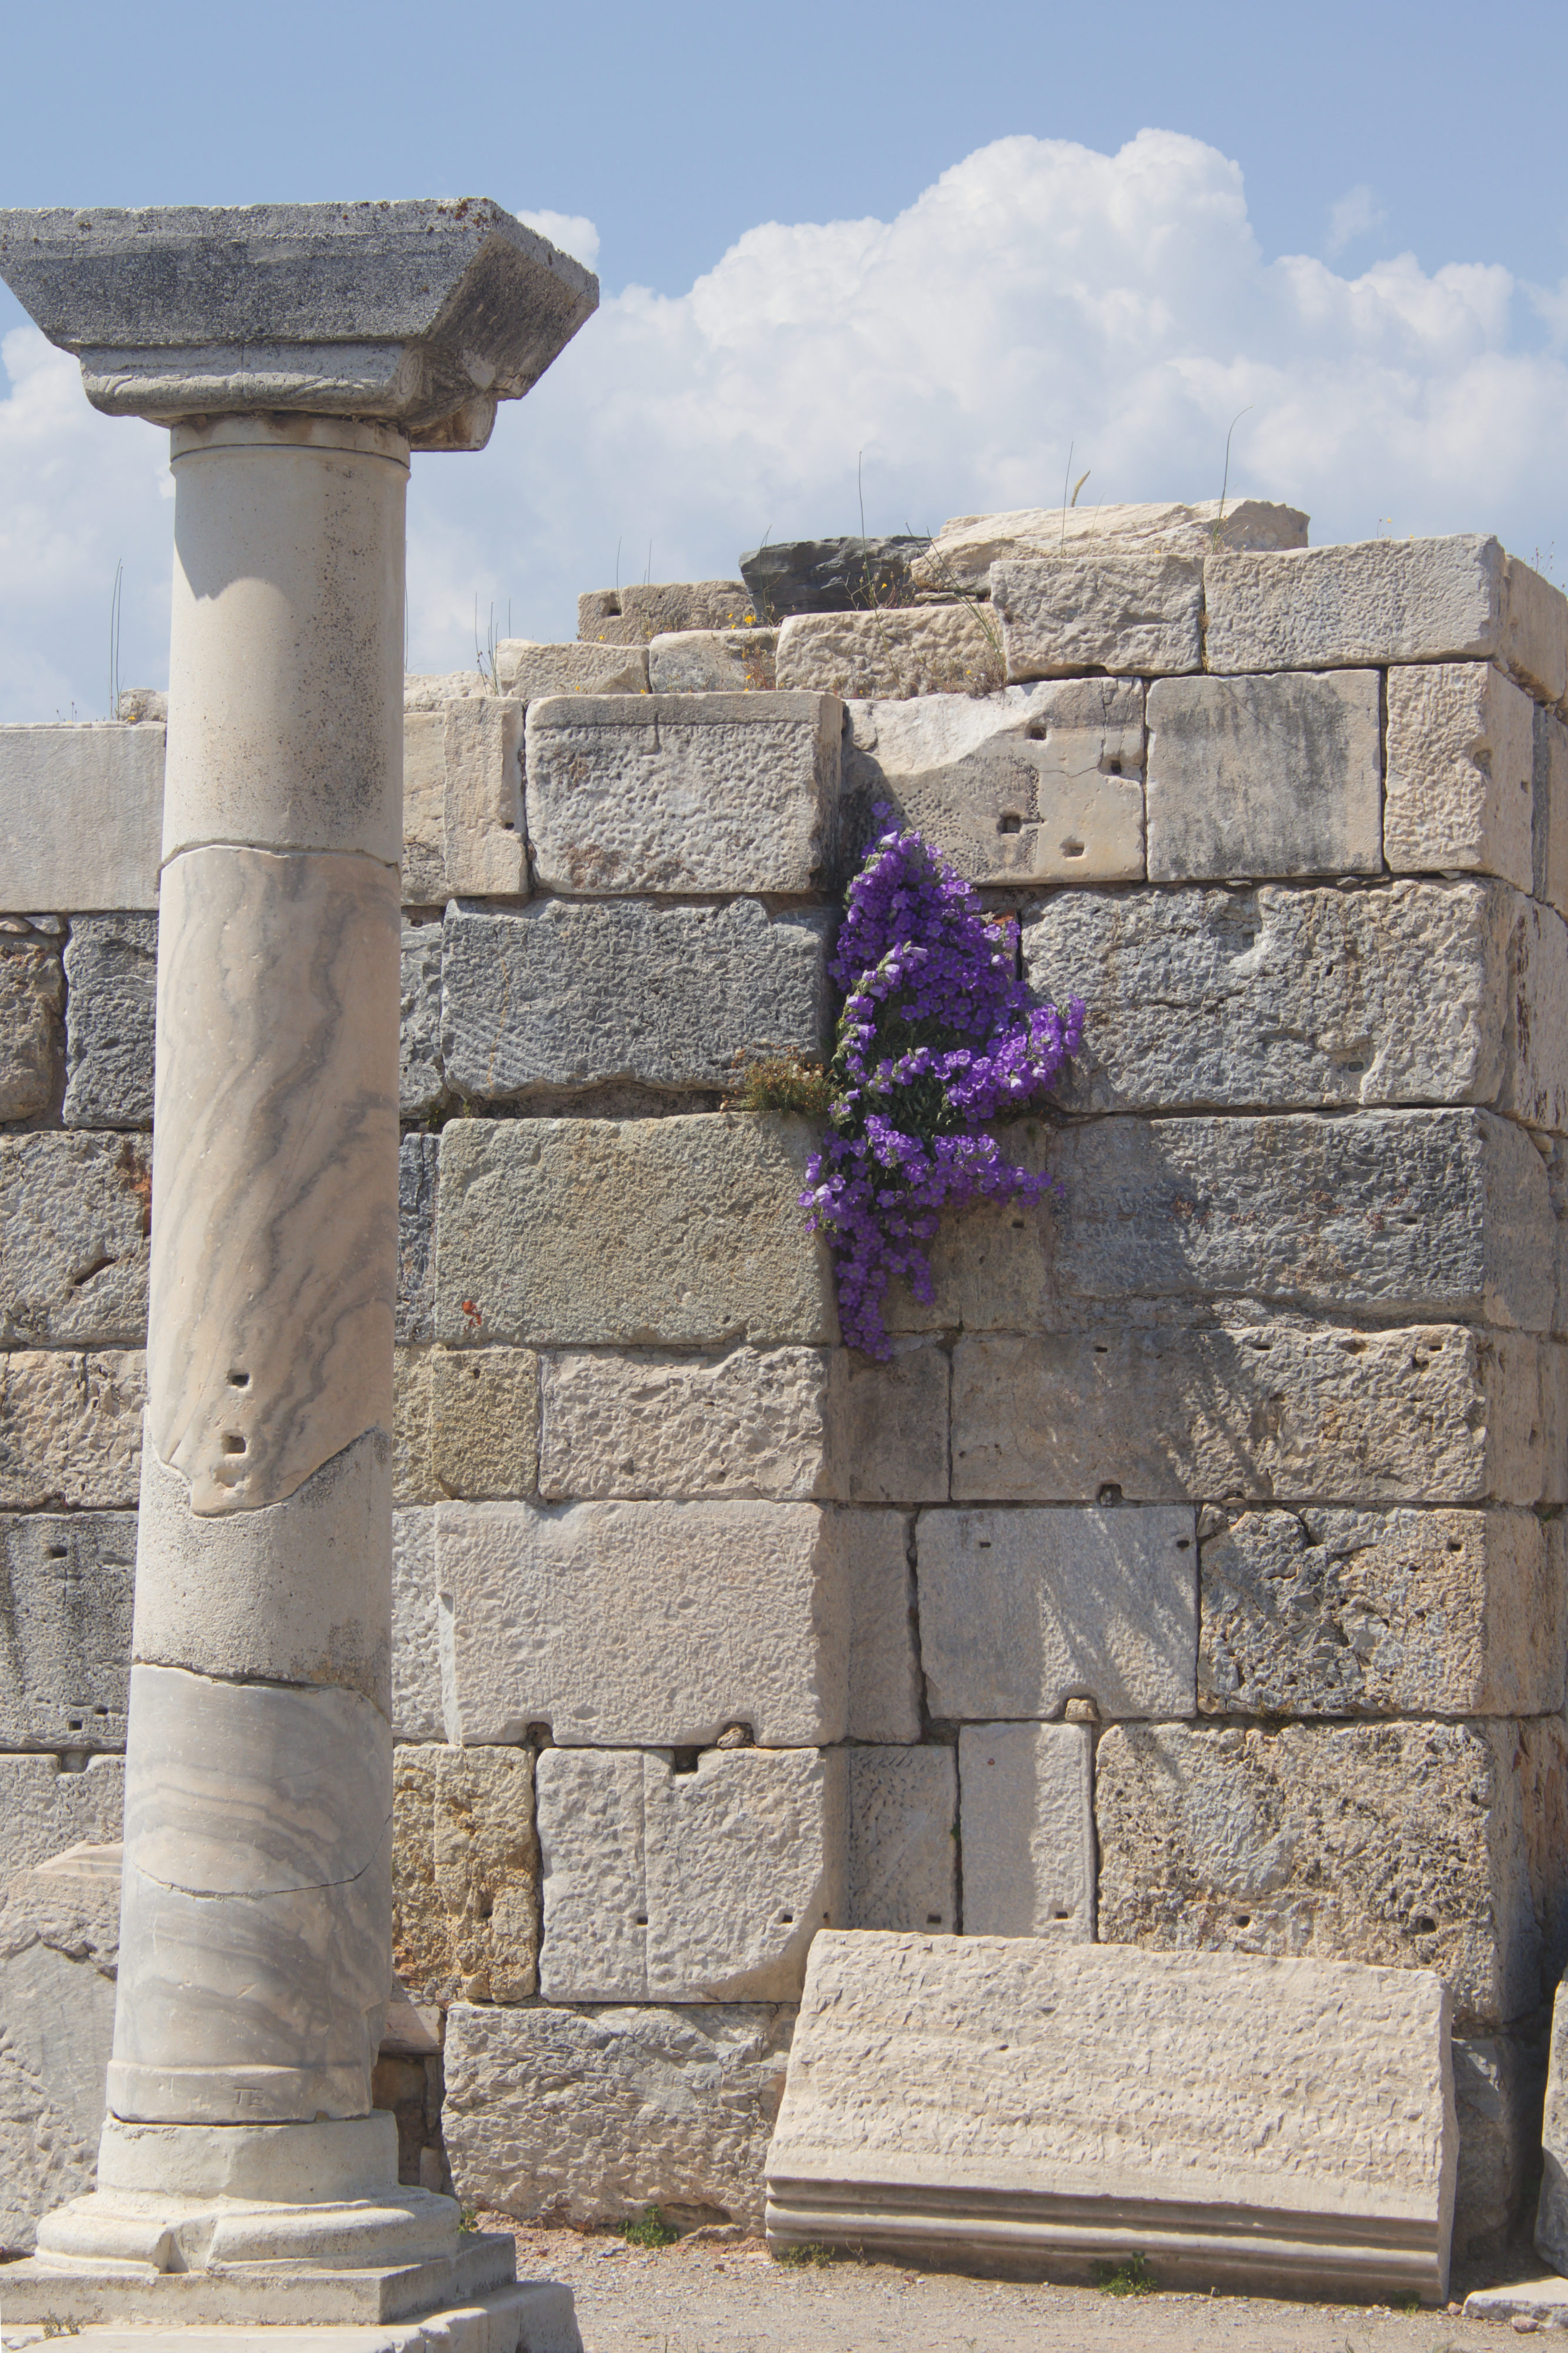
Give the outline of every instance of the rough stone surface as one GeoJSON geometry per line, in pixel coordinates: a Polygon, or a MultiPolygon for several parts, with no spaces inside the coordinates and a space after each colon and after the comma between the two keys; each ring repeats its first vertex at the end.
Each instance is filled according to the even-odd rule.
{"type": "Polygon", "coordinates": [[[153,1120],[157,923],[153,916],[107,915],[74,918],[64,958],[68,991],[67,1006],[67,1085],[62,1117],[67,1127],[142,1127],[153,1120]]]}
{"type": "Polygon", "coordinates": [[[921,1738],[920,1678],[913,1624],[915,1594],[910,1558],[913,1524],[903,1513],[861,1510],[840,1517],[839,1526],[849,1596],[848,1691],[846,1736],[854,1742],[911,1743],[921,1738]]]}
{"type": "Polygon", "coordinates": [[[647,684],[655,694],[774,691],[779,683],[776,672],[777,630],[763,627],[734,629],[677,631],[653,638],[647,651],[647,684]]]}
{"type": "Polygon", "coordinates": [[[0,1355],[0,1508],[23,1511],[134,1508],[137,1503],[145,1378],[142,1352],[109,1350],[91,1354],[19,1351],[0,1355]]]}
{"type": "Polygon", "coordinates": [[[536,1345],[654,1345],[832,1342],[837,1335],[831,1269],[825,1243],[804,1231],[797,1204],[816,1132],[804,1118],[735,1113],[626,1121],[452,1122],[441,1133],[436,1330],[447,1342],[506,1341],[536,1345]]]}
{"type": "Polygon", "coordinates": [[[15,1877],[73,1846],[113,1844],[121,1836],[124,1768],[121,1757],[107,1756],[92,1758],[83,1773],[63,1768],[54,1755],[0,1756],[0,1894],[6,1892],[15,1877]]]}
{"type": "Polygon", "coordinates": [[[1568,917],[1568,727],[1556,716],[1537,707],[1534,712],[1532,895],[1568,917]]]}
{"type": "Polygon", "coordinates": [[[439,923],[412,924],[405,921],[402,927],[400,965],[399,1115],[404,1121],[421,1119],[439,1107],[446,1095],[446,1082],[441,1055],[442,969],[443,930],[439,923]]]}
{"type": "Polygon", "coordinates": [[[394,1753],[394,1957],[400,1982],[416,2000],[518,2002],[535,1992],[539,1852],[534,1825],[533,1755],[528,1749],[403,1746],[394,1753]]]}
{"type": "Polygon", "coordinates": [[[54,1100],[62,1060],[64,984],[58,942],[21,928],[14,932],[0,930],[0,1121],[32,1119],[47,1111],[54,1100]]]}
{"type": "Polygon", "coordinates": [[[431,1426],[431,1350],[408,1348],[395,1351],[394,1423],[394,1501],[396,1505],[429,1504],[438,1500],[439,1491],[435,1481],[431,1426]]]}
{"type": "Polygon", "coordinates": [[[900,1341],[886,1361],[870,1360],[857,1351],[835,1350],[829,1361],[827,1411],[830,1428],[830,1492],[848,1502],[868,1504],[946,1501],[949,1484],[949,1361],[940,1349],[900,1341]]]}
{"type": "Polygon", "coordinates": [[[41,1132],[0,1141],[0,1340],[8,1345],[137,1345],[145,1338],[151,1184],[151,1153],[144,1138],[41,1132]]]}
{"type": "Polygon", "coordinates": [[[1152,675],[1197,671],[1202,666],[1203,563],[1195,558],[1177,555],[1082,553],[997,564],[991,574],[993,604],[1001,620],[1007,678],[1011,681],[1068,676],[1089,670],[1152,675]]]}
{"type": "Polygon", "coordinates": [[[1061,1094],[1073,1108],[1101,1110],[1479,1102],[1558,1133],[1568,1120],[1568,933],[1559,917],[1499,883],[1405,882],[1364,891],[1300,888],[1058,894],[1024,930],[1026,974],[1037,992],[1062,999],[1075,990],[1088,1005],[1084,1046],[1061,1094]]]}
{"type": "Polygon", "coordinates": [[[779,688],[826,692],[848,699],[982,695],[1001,688],[1005,676],[1000,624],[989,611],[967,603],[900,609],[808,614],[787,619],[778,633],[777,676],[779,688]]]}
{"type": "Polygon", "coordinates": [[[434,1235],[437,1200],[439,1136],[429,1134],[403,1136],[399,1147],[398,1215],[398,1252],[395,1338],[400,1346],[429,1340],[434,1333],[434,1235]]]}
{"type": "Polygon", "coordinates": [[[924,1512],[916,1525],[921,1652],[931,1714],[940,1720],[1058,1717],[1069,1696],[1091,1698],[1101,1716],[1183,1716],[1192,1714],[1197,1632],[1197,1550],[1193,1513],[1183,1508],[924,1512]]]}
{"type": "Polygon", "coordinates": [[[1563,1727],[1551,1718],[1526,1723],[1288,1725],[1273,1730],[1203,1730],[1183,1725],[1116,1725],[1099,1741],[1095,1763],[1100,1940],[1108,1944],[1306,1955],[1438,1972],[1451,1987],[1458,2028],[1481,2034],[1537,2008],[1562,1961],[1564,1856],[1545,1820],[1532,1820],[1542,1750],[1561,1774],[1563,1727]]]}
{"type": "Polygon", "coordinates": [[[153,909],[157,906],[164,762],[163,727],[109,723],[0,726],[0,899],[9,912],[153,909]]]}
{"type": "Polygon", "coordinates": [[[1204,555],[1215,549],[1268,549],[1305,546],[1309,516],[1287,506],[1256,501],[1205,501],[1102,504],[1023,510],[950,519],[912,569],[916,588],[939,592],[984,592],[993,562],[1049,556],[1068,550],[1076,554],[1108,552],[1204,555]]]}
{"type": "Polygon", "coordinates": [[[807,1745],[841,1738],[845,1721],[848,1620],[840,1518],[811,1504],[721,1503],[590,1503],[550,1507],[520,1504],[443,1504],[437,1514],[439,1589],[451,1617],[456,1736],[468,1743],[519,1741],[531,1725],[547,1725],[558,1744],[598,1746],[709,1745],[729,1725],[744,1723],[763,1745],[807,1745]]]}
{"type": "Polygon", "coordinates": [[[430,1506],[406,1506],[394,1512],[392,1617],[392,1724],[395,1740],[409,1744],[442,1741],[445,1733],[441,1682],[441,1637],[437,1583],[434,1513],[430,1506]]]}
{"type": "Polygon", "coordinates": [[[1535,2246],[1560,2274],[1568,2266],[1568,1994],[1560,1981],[1554,1991],[1542,2131],[1543,2174],[1535,2232],[1535,2246]]]}
{"type": "Polygon", "coordinates": [[[897,607],[910,594],[910,565],[931,543],[923,536],[898,535],[874,538],[842,537],[767,543],[741,556],[740,569],[757,612],[773,622],[789,616],[846,613],[866,607],[897,607]]]}
{"type": "Polygon", "coordinates": [[[1310,1509],[1207,1513],[1200,1531],[1201,1580],[1198,1698],[1202,1711],[1252,1715],[1531,1715],[1562,1710],[1568,1641],[1568,1601],[1562,1553],[1532,1512],[1310,1509]]]}
{"type": "Polygon", "coordinates": [[[859,1929],[952,1933],[957,1926],[956,1853],[957,1780],[952,1746],[852,1747],[847,1753],[849,1841],[847,1926],[859,1929]]]}
{"type": "Polygon", "coordinates": [[[1386,864],[1395,872],[1475,871],[1500,876],[1527,892],[1531,888],[1535,718],[1529,696],[1489,663],[1395,666],[1387,672],[1386,802],[1383,822],[1386,864]]]}
{"type": "Polygon", "coordinates": [[[1382,681],[1374,671],[1235,678],[1156,679],[1148,692],[1148,874],[1155,881],[1382,872],[1382,681]]]}
{"type": "Polygon", "coordinates": [[[987,884],[1140,880],[1143,879],[1143,691],[1141,681],[1098,680],[1047,682],[973,697],[923,692],[908,702],[870,701],[851,704],[851,733],[845,751],[841,857],[847,871],[886,823],[874,816],[878,803],[928,837],[970,881],[987,884]]]}
{"type": "Polygon", "coordinates": [[[517,1496],[532,1493],[537,1482],[540,1407],[539,1360],[531,1351],[506,1346],[456,1353],[437,1350],[430,1358],[432,1465],[437,1484],[444,1493],[475,1500],[517,1496]]]}
{"type": "Polygon", "coordinates": [[[598,645],[645,647],[660,634],[736,629],[752,626],[762,619],[743,582],[719,580],[691,583],[635,584],[621,590],[589,592],[578,597],[578,639],[598,645]]]}
{"type": "Polygon", "coordinates": [[[14,1749],[112,1750],[124,1746],[137,1524],[133,1514],[79,1513],[62,1515],[0,1515],[0,1745],[14,1749]]]}
{"type": "Polygon", "coordinates": [[[453,892],[526,897],[530,886],[522,799],[523,713],[516,701],[487,694],[449,701],[443,709],[444,779],[441,853],[447,885],[453,892]]]}
{"type": "Polygon", "coordinates": [[[460,2197],[523,2220],[555,2220],[580,2224],[624,2221],[656,2203],[677,2221],[761,2224],[763,2165],[783,2089],[794,2009],[765,2005],[640,2008],[500,2010],[458,2003],[447,2014],[443,2131],[460,2197]]]}
{"type": "Polygon", "coordinates": [[[963,1864],[963,1926],[965,1935],[1045,1937],[1090,1945],[1095,1939],[1095,1879],[1092,1736],[1088,1724],[1001,1724],[964,1725],[958,1748],[963,1864]]]}
{"type": "Polygon", "coordinates": [[[404,906],[436,906],[448,895],[444,856],[446,763],[444,714],[431,689],[443,681],[407,681],[403,729],[403,837],[400,894],[404,906]]]}
{"type": "Polygon", "coordinates": [[[1531,2188],[1541,2140],[1545,2070],[1539,2042],[1531,2038],[1497,2037],[1455,2037],[1453,2053],[1459,2143],[1453,2242],[1456,2259],[1497,2263],[1531,2188]]]}
{"type": "Polygon", "coordinates": [[[758,1350],[740,1345],[721,1355],[564,1354],[545,1358],[542,1379],[543,1435],[540,1485],[546,1499],[731,1496],[796,1502],[832,1492],[826,1461],[829,1358],[821,1350],[795,1347],[758,1350]]]}
{"type": "Polygon", "coordinates": [[[1543,1481],[1537,1345],[1442,1324],[1368,1333],[1269,1323],[1180,1326],[1170,1321],[1158,1327],[1117,1323],[1059,1336],[962,1340],[954,1351],[952,1491],[955,1500],[1089,1501],[1107,1484],[1139,1501],[1237,1496],[1258,1500],[1474,1503],[1537,1501],[1543,1481]]]}
{"type": "Polygon", "coordinates": [[[604,647],[579,642],[548,643],[509,639],[499,642],[496,649],[496,680],[502,691],[526,702],[550,695],[575,693],[612,694],[646,692],[649,683],[648,657],[641,648],[604,647]]]}
{"type": "Polygon", "coordinates": [[[739,899],[719,906],[664,906],[636,901],[577,904],[552,898],[510,914],[457,908],[446,920],[443,1049],[449,1082],[465,1096],[495,1101],[537,1090],[631,1081],[652,1086],[721,1088],[734,1082],[738,1059],[766,1045],[819,1060],[831,1020],[826,965],[826,917],[813,910],[770,914],[758,899],[739,899]]]}
{"type": "Polygon", "coordinates": [[[111,2041],[115,1996],[113,1978],[90,1957],[60,1950],[17,1916],[13,1903],[0,1917],[0,2250],[11,2255],[33,2251],[38,2216],[92,2187],[111,2041]]]}

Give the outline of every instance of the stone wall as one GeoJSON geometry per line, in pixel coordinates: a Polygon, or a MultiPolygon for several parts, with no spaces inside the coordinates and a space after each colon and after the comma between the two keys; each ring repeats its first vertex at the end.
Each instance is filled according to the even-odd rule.
{"type": "MultiPolygon", "coordinates": [[[[1458,2244],[1495,2236],[1523,2192],[1539,2101],[1542,2015],[1568,1946],[1568,1567],[1559,1512],[1568,1477],[1568,604],[1486,539],[1268,554],[1084,552],[994,564],[989,597],[747,628],[735,583],[661,589],[626,619],[588,598],[578,645],[501,648],[497,679],[412,680],[407,692],[395,1698],[398,2008],[378,2094],[398,2112],[405,2169],[518,2215],[752,2220],[810,1936],[840,1926],[1310,1954],[1437,1969],[1454,1989],[1463,2154],[1458,2244]],[[1008,1146],[1065,1184],[1061,1208],[975,1208],[942,1230],[932,1303],[895,1301],[886,1365],[838,1345],[829,1261],[799,1220],[808,1124],[723,1106],[739,1055],[824,1045],[833,903],[884,802],[1021,917],[1025,972],[1042,993],[1088,999],[1086,1044],[1058,1118],[1010,1130],[1008,1146]]],[[[0,730],[8,847],[0,923],[0,2233],[11,2243],[91,2166],[94,2070],[53,2064],[68,1986],[109,1984],[113,1936],[91,1850],[113,1842],[131,1630],[152,1117],[152,1020],[162,723],[0,730]]]]}

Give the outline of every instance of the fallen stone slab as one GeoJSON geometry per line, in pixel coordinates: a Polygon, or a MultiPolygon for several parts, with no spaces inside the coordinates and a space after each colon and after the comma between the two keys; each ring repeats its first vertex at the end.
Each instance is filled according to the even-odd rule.
{"type": "Polygon", "coordinates": [[[1383,872],[1382,682],[1375,671],[1280,674],[1240,679],[1206,677],[1156,679],[1148,691],[1148,874],[1152,882],[1383,872]]]}
{"type": "Polygon", "coordinates": [[[157,907],[164,770],[164,728],[161,725],[108,722],[0,726],[0,898],[8,913],[148,910],[157,907]]]}
{"type": "Polygon", "coordinates": [[[957,1926],[957,1778],[954,1750],[949,1746],[868,1747],[847,1750],[848,1805],[847,1925],[848,1928],[951,1934],[957,1926]]]}
{"type": "Polygon", "coordinates": [[[1433,1976],[1325,1962],[1206,1954],[1141,1955],[1039,1939],[824,1934],[813,1950],[777,2126],[767,2157],[767,2231],[771,2247],[852,2244],[875,2256],[962,2263],[1026,2261],[1056,2272],[1143,2254],[1161,2284],[1445,2298],[1458,2147],[1447,1992],[1433,1976]]]}
{"type": "Polygon", "coordinates": [[[1462,2316],[1468,2321],[1496,2324],[1531,2324],[1521,2333],[1568,2327],[1568,2279],[1553,2274],[1473,2291],[1466,2297],[1462,2316]]]}
{"type": "Polygon", "coordinates": [[[140,1136],[40,1132],[0,1139],[0,1339],[5,1345],[140,1345],[146,1330],[152,1172],[149,1141],[140,1136]]]}
{"type": "Polygon", "coordinates": [[[1192,556],[1086,552],[997,564],[992,573],[992,604],[1001,621],[1008,681],[1070,676],[1089,670],[1150,676],[1196,671],[1202,667],[1203,564],[1192,556]]]}
{"type": "Polygon", "coordinates": [[[47,1111],[56,1097],[64,1045],[64,982],[58,940],[16,918],[0,920],[0,1120],[31,1119],[47,1111]]]}
{"type": "Polygon", "coordinates": [[[1217,547],[1229,550],[1305,547],[1309,516],[1288,506],[1258,501],[1202,501],[1047,507],[951,518],[911,568],[915,587],[930,592],[984,592],[993,563],[1060,554],[1104,551],[1203,556],[1217,547]]]}
{"type": "Polygon", "coordinates": [[[765,544],[741,556],[740,569],[759,617],[771,624],[796,615],[833,614],[868,607],[898,607],[911,596],[910,566],[931,544],[926,536],[906,534],[870,538],[845,536],[765,544]]]}
{"type": "Polygon", "coordinates": [[[776,670],[777,631],[764,627],[734,629],[675,631],[658,636],[650,642],[647,655],[648,689],[655,693],[701,693],[774,691],[778,684],[776,670]]]}
{"type": "Polygon", "coordinates": [[[1088,1724],[964,1724],[959,1734],[960,1825],[963,1862],[963,1927],[965,1936],[1026,1936],[1093,1944],[1095,1936],[1096,1857],[1092,1790],[1092,1735],[1088,1724]]]}
{"type": "Polygon", "coordinates": [[[846,699],[982,695],[1002,688],[1005,676],[1000,624],[992,613],[964,603],[883,611],[803,614],[785,621],[778,633],[777,682],[780,689],[830,692],[846,699]]]}
{"type": "Polygon", "coordinates": [[[65,1127],[148,1127],[153,1121],[157,923],[155,916],[115,915],[75,917],[63,957],[67,980],[67,1085],[62,1115],[65,1127]]]}
{"type": "Polygon", "coordinates": [[[539,1846],[534,1825],[533,1753],[518,1747],[457,1748],[424,1745],[397,1747],[394,1753],[393,1949],[399,1980],[416,2000],[518,2002],[535,1992],[538,1947],[539,1846]]]}
{"type": "Polygon", "coordinates": [[[1528,892],[1531,888],[1536,712],[1529,696],[1490,663],[1431,663],[1394,667],[1387,672],[1386,779],[1384,838],[1385,861],[1394,872],[1474,871],[1496,875],[1528,892]]]}
{"type": "Polygon", "coordinates": [[[11,1749],[116,1750],[125,1743],[137,1520],[132,1513],[85,1513],[59,1514],[0,1514],[0,1745],[11,1749]]]}

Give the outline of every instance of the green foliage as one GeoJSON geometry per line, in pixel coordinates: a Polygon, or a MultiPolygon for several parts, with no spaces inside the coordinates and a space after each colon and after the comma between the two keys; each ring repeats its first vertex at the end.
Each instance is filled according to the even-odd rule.
{"type": "Polygon", "coordinates": [[[463,2234],[472,2234],[478,2228],[478,2208],[470,2203],[461,2203],[459,2211],[459,2229],[463,2234]]]}
{"type": "Polygon", "coordinates": [[[678,2232],[667,2221],[657,2205],[650,2205],[641,2216],[626,2222],[623,2227],[623,2236],[629,2244],[645,2249],[657,2250],[674,2243],[679,2236],[678,2232]]]}
{"type": "Polygon", "coordinates": [[[771,2249],[773,2261],[782,2265],[793,2268],[824,2268],[833,2264],[836,2252],[830,2247],[814,2242],[797,2245],[771,2249]]]}
{"type": "Polygon", "coordinates": [[[832,1088],[828,1073],[818,1061],[805,1060],[794,1051],[771,1052],[760,1050],[752,1056],[742,1055],[735,1058],[739,1066],[735,1086],[725,1099],[729,1107],[750,1112],[784,1112],[817,1118],[826,1117],[831,1108],[832,1088]]]}
{"type": "Polygon", "coordinates": [[[1116,2265],[1104,2263],[1096,2265],[1097,2284],[1101,2292],[1117,2296],[1142,2295],[1155,2292],[1158,2284],[1144,2254],[1132,2253],[1116,2265]]]}

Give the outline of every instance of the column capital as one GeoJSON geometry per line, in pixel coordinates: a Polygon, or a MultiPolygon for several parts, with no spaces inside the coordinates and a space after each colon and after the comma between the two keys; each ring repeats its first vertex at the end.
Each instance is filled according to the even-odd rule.
{"type": "Polygon", "coordinates": [[[88,398],[100,412],[168,424],[235,413],[292,412],[385,422],[403,431],[416,449],[475,449],[488,440],[497,401],[525,395],[598,304],[597,278],[489,200],[468,198],[374,203],[116,209],[0,210],[0,274],[51,342],[79,358],[88,398]]]}

